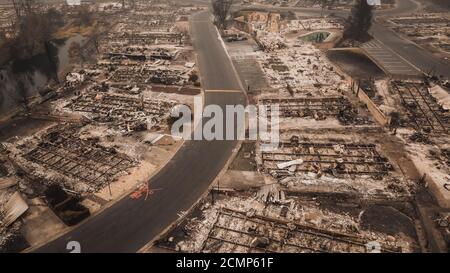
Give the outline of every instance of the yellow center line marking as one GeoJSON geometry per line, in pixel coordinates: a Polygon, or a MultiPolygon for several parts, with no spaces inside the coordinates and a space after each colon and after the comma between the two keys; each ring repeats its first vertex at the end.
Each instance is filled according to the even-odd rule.
{"type": "Polygon", "coordinates": [[[239,90],[217,90],[213,89],[211,90],[206,90],[204,91],[209,93],[213,92],[217,92],[230,93],[240,93],[243,91],[239,90]]]}

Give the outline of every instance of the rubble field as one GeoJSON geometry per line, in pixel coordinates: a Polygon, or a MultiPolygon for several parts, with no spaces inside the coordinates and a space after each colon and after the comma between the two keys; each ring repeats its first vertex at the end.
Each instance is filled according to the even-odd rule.
{"type": "Polygon", "coordinates": [[[450,129],[450,121],[449,104],[444,100],[446,99],[440,101],[432,96],[432,91],[427,84],[422,83],[393,81],[391,83],[393,89],[401,99],[401,103],[406,110],[409,121],[418,131],[423,132],[441,134],[448,134],[450,129]]]}
{"type": "Polygon", "coordinates": [[[261,65],[269,80],[271,87],[280,90],[285,90],[286,95],[293,94],[293,96],[337,96],[342,95],[343,90],[348,88],[344,79],[334,71],[334,67],[330,65],[328,61],[324,60],[322,55],[311,45],[303,45],[300,47],[287,48],[279,51],[266,53],[259,58],[261,65]]]}
{"type": "Polygon", "coordinates": [[[143,130],[147,129],[148,124],[152,124],[149,126],[157,126],[160,128],[166,121],[170,115],[170,111],[176,104],[174,101],[154,100],[146,99],[142,96],[140,97],[106,93],[105,94],[97,93],[90,93],[81,95],[73,99],[71,103],[64,107],[76,112],[89,113],[96,122],[111,122],[120,129],[129,131],[138,130],[143,130]]]}
{"type": "Polygon", "coordinates": [[[23,115],[21,122],[31,124],[36,120],[45,121],[27,130],[18,125],[17,132],[2,136],[0,159],[0,251],[20,251],[26,248],[52,239],[54,235],[81,221],[119,198],[136,198],[136,193],[145,188],[151,175],[164,165],[184,142],[170,135],[170,114],[173,108],[180,104],[191,106],[195,96],[202,93],[193,48],[190,42],[188,16],[199,9],[188,5],[178,6],[174,1],[147,1],[136,1],[134,7],[124,9],[120,2],[96,3],[90,7],[95,12],[100,24],[106,18],[109,27],[103,32],[78,39],[80,44],[69,45],[68,55],[71,70],[61,78],[61,82],[48,84],[41,102],[23,115]],[[10,224],[3,226],[8,211],[5,207],[8,202],[12,208],[23,208],[10,224]]]}
{"type": "MultiPolygon", "coordinates": [[[[132,159],[124,154],[119,153],[113,148],[104,147],[98,144],[96,139],[82,139],[78,137],[79,133],[80,127],[76,126],[66,126],[62,128],[52,128],[41,137],[41,141],[29,151],[24,151],[23,157],[30,162],[37,164],[42,169],[37,172],[45,173],[50,169],[73,180],[72,184],[82,183],[86,183],[86,191],[95,191],[100,189],[112,181],[119,175],[136,164],[132,159]]],[[[77,187],[71,186],[67,188],[75,189],[77,187]]],[[[52,180],[47,177],[47,181],[52,180]]]]}
{"type": "Polygon", "coordinates": [[[362,206],[352,202],[351,208],[342,206],[334,200],[328,209],[331,201],[319,196],[314,197],[291,195],[282,191],[271,185],[267,185],[258,191],[250,193],[213,192],[188,219],[156,243],[156,247],[184,252],[268,253],[275,252],[313,253],[328,252],[354,252],[359,253],[370,252],[370,242],[378,242],[381,252],[409,252],[417,250],[414,225],[409,217],[391,206],[377,205],[362,206]],[[391,223],[392,230],[382,230],[383,220],[373,221],[376,211],[390,209],[391,217],[397,217],[397,223],[391,223]]]}
{"type": "MultiPolygon", "coordinates": [[[[281,1],[275,0],[245,0],[244,2],[245,4],[264,5],[272,7],[294,7],[315,8],[321,8],[321,0],[285,0],[281,1]]],[[[331,7],[326,7],[326,9],[334,10],[339,9],[337,10],[350,9],[353,4],[353,0],[339,0],[332,3],[331,7]]],[[[381,7],[377,7],[383,9],[392,7],[395,4],[395,0],[381,0],[381,7]]]]}
{"type": "MultiPolygon", "coordinates": [[[[262,139],[244,142],[230,167],[206,198],[171,230],[162,236],[154,245],[161,250],[187,252],[369,252],[375,243],[381,252],[418,252],[423,250],[423,235],[415,199],[417,193],[423,191],[423,173],[416,170],[413,157],[409,155],[410,148],[399,135],[404,130],[399,128],[397,135],[392,135],[393,126],[374,123],[374,112],[390,121],[391,117],[386,109],[397,109],[401,99],[391,97],[394,90],[388,87],[398,83],[384,77],[359,79],[354,90],[356,81],[332,64],[319,42],[302,38],[305,30],[328,31],[332,29],[338,34],[342,25],[330,18],[320,19],[292,19],[256,12],[240,19],[236,24],[237,30],[228,30],[246,38],[245,29],[257,30],[252,40],[226,42],[232,60],[256,61],[259,65],[254,67],[266,77],[268,85],[253,91],[255,84],[249,87],[250,100],[266,106],[278,106],[280,111],[274,117],[271,107],[267,107],[268,122],[275,118],[279,120],[280,139],[277,145],[262,139]],[[293,32],[295,28],[301,29],[300,33],[293,32]],[[242,22],[248,23],[244,29],[242,22]]],[[[424,116],[433,115],[435,122],[431,124],[439,130],[439,121],[444,121],[438,102],[427,97],[425,90],[412,90],[421,104],[412,108],[417,110],[427,105],[424,116]]],[[[254,82],[251,74],[242,69],[241,77],[243,82],[254,82]]],[[[445,159],[445,151],[435,155],[445,159]]],[[[243,64],[235,61],[238,71],[243,64]]]]}
{"type": "Polygon", "coordinates": [[[352,132],[348,130],[337,129],[291,130],[282,131],[278,148],[274,149],[267,149],[264,142],[257,144],[255,150],[257,167],[259,172],[268,176],[273,183],[278,183],[283,187],[291,191],[342,192],[387,199],[404,198],[408,199],[415,191],[416,186],[414,182],[405,178],[394,161],[386,156],[388,148],[383,142],[370,135],[377,130],[356,129],[352,132]]]}
{"type": "Polygon", "coordinates": [[[442,53],[448,57],[450,53],[450,40],[449,36],[450,32],[450,19],[447,13],[428,13],[424,14],[417,14],[406,17],[391,18],[388,20],[390,23],[390,27],[397,32],[402,33],[418,44],[428,48],[433,52],[442,53]]]}
{"type": "Polygon", "coordinates": [[[339,97],[316,97],[294,98],[279,99],[271,98],[262,99],[258,102],[267,107],[268,120],[270,120],[272,116],[271,105],[279,105],[279,111],[278,116],[281,120],[292,119],[296,121],[297,126],[301,124],[303,120],[313,119],[318,122],[331,118],[337,119],[342,125],[363,125],[372,124],[371,120],[358,115],[358,111],[346,97],[341,96],[339,97]]]}

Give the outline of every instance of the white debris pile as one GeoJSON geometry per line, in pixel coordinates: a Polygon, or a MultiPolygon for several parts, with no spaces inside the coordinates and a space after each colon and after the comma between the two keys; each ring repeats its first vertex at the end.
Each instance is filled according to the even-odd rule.
{"type": "Polygon", "coordinates": [[[282,191],[279,185],[280,184],[271,184],[263,186],[262,186],[256,194],[256,199],[260,201],[261,202],[267,203],[282,204],[286,204],[291,202],[291,200],[287,200],[284,191],[282,191]]]}
{"type": "MultiPolygon", "coordinates": [[[[310,116],[308,117],[303,117],[299,118],[295,117],[294,118],[288,117],[290,118],[280,118],[279,127],[288,130],[290,129],[307,128],[319,129],[324,128],[337,128],[345,126],[339,122],[338,118],[328,116],[328,117],[319,118],[316,116],[310,116]]],[[[352,124],[352,126],[358,126],[356,125],[352,124]]]]}
{"type": "Polygon", "coordinates": [[[138,136],[130,135],[124,136],[108,126],[102,125],[104,126],[99,125],[87,124],[80,130],[79,135],[80,139],[84,140],[95,139],[99,140],[98,144],[107,149],[113,149],[117,152],[125,155],[140,162],[146,159],[146,153],[142,151],[150,151],[152,145],[157,145],[160,143],[164,143],[167,145],[171,145],[180,139],[170,135],[148,132],[143,133],[138,136]]]}
{"type": "Polygon", "coordinates": [[[271,87],[275,89],[283,90],[288,97],[291,92],[295,97],[296,95],[303,96],[307,95],[318,96],[335,96],[342,95],[344,90],[349,90],[350,86],[343,76],[338,73],[322,52],[309,43],[299,42],[296,47],[283,49],[271,52],[267,52],[257,55],[264,71],[268,77],[271,87]],[[291,89],[290,93],[288,89],[291,89]]]}
{"type": "Polygon", "coordinates": [[[220,209],[218,206],[213,206],[212,207],[210,203],[206,203],[202,209],[204,212],[207,211],[207,213],[203,213],[204,219],[200,220],[197,218],[190,219],[186,227],[187,231],[191,233],[191,238],[195,238],[195,240],[187,240],[178,242],[176,246],[176,251],[189,252],[200,252],[204,241],[207,239],[209,232],[208,228],[212,227],[216,220],[220,209]]]}
{"type": "Polygon", "coordinates": [[[382,196],[388,199],[394,199],[397,197],[411,196],[415,185],[412,181],[407,180],[400,176],[390,177],[384,178],[380,180],[368,175],[356,176],[350,179],[346,178],[334,177],[327,174],[309,172],[307,173],[297,173],[291,176],[287,176],[279,179],[280,184],[290,191],[297,191],[299,192],[311,190],[321,192],[338,192],[352,194],[357,194],[369,197],[378,197],[382,196]]]}
{"type": "Polygon", "coordinates": [[[83,82],[84,80],[84,75],[79,73],[73,72],[69,73],[68,74],[66,77],[66,81],[70,83],[79,82],[83,82]]]}
{"type": "Polygon", "coordinates": [[[287,28],[284,29],[285,32],[289,32],[301,30],[311,30],[334,29],[341,29],[343,28],[343,24],[338,20],[329,18],[314,18],[310,19],[304,19],[292,20],[288,22],[287,28]]]}
{"type": "Polygon", "coordinates": [[[283,169],[287,168],[291,171],[296,171],[295,170],[296,165],[300,165],[304,162],[303,161],[302,159],[297,159],[286,162],[278,163],[277,166],[279,169],[283,169]],[[291,169],[292,167],[292,170],[291,169]]]}
{"type": "MultiPolygon", "coordinates": [[[[319,207],[320,203],[304,202],[295,198],[290,199],[289,206],[261,201],[258,193],[255,198],[237,197],[228,197],[218,200],[212,206],[209,202],[201,209],[202,213],[201,219],[196,217],[188,220],[186,227],[188,238],[177,243],[176,251],[189,252],[214,252],[218,250],[230,253],[249,250],[244,248],[252,234],[257,235],[249,245],[254,245],[256,237],[268,242],[262,245],[276,244],[277,241],[283,241],[283,232],[278,232],[284,229],[288,229],[292,231],[304,228],[306,229],[313,228],[317,236],[316,240],[323,240],[322,234],[334,233],[351,237],[363,242],[376,241],[380,242],[383,246],[402,251],[411,251],[410,240],[400,235],[394,237],[383,233],[361,229],[358,218],[345,213],[335,213],[319,207]],[[222,242],[220,238],[226,238],[222,242]]],[[[292,232],[289,241],[301,246],[314,248],[315,242],[306,240],[300,233],[292,232]]],[[[282,245],[275,249],[271,248],[271,251],[283,251],[282,245]]],[[[331,250],[339,251],[338,242],[331,250]]],[[[366,252],[363,244],[357,251],[366,252]]],[[[327,239],[331,235],[324,235],[327,239]]]]}
{"type": "Polygon", "coordinates": [[[433,97],[434,97],[439,105],[445,110],[450,110],[450,94],[440,86],[438,85],[436,85],[428,89],[430,93],[433,97]]]}
{"type": "Polygon", "coordinates": [[[118,2],[103,2],[105,3],[100,3],[98,9],[99,7],[99,11],[116,10],[118,10],[122,8],[122,3],[118,2]]]}
{"type": "Polygon", "coordinates": [[[262,50],[266,52],[270,52],[285,48],[287,47],[286,40],[277,33],[264,33],[264,34],[260,36],[257,40],[262,50]]]}

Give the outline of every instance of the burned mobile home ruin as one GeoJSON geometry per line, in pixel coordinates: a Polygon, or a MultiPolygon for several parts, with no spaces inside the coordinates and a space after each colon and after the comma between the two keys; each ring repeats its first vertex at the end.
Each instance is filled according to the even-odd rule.
{"type": "MultiPolygon", "coordinates": [[[[302,13],[286,16],[285,11],[260,7],[236,12],[233,23],[225,32],[224,39],[229,54],[245,88],[250,102],[265,105],[279,105],[280,143],[276,149],[261,140],[244,141],[225,174],[217,179],[211,188],[211,192],[186,217],[182,217],[166,234],[162,235],[148,251],[261,253],[286,252],[371,252],[370,246],[376,241],[382,252],[397,252],[448,251],[448,202],[450,196],[444,185],[450,176],[447,164],[448,118],[446,81],[416,71],[413,77],[402,75],[389,75],[379,63],[373,63],[363,50],[341,48],[343,22],[339,18],[306,16],[302,13]],[[330,55],[352,50],[358,57],[346,63],[330,55]],[[431,250],[426,242],[438,245],[431,250]],[[226,39],[226,37],[244,37],[237,39],[226,39]],[[428,236],[437,230],[436,236],[428,236]]],[[[302,0],[297,5],[311,5],[302,0]]]]}
{"type": "MultiPolygon", "coordinates": [[[[409,1],[383,0],[374,8],[365,0],[316,1],[312,0],[290,1],[265,0],[221,1],[140,0],[84,1],[77,5],[48,1],[29,6],[3,5],[0,0],[0,252],[50,252],[66,249],[67,241],[80,241],[85,251],[212,253],[391,253],[448,252],[450,244],[450,84],[446,74],[449,24],[448,12],[419,0],[417,5],[409,1]],[[232,141],[191,140],[171,135],[174,123],[181,124],[172,114],[187,106],[191,111],[189,122],[206,121],[197,117],[194,101],[222,108],[242,104],[268,110],[258,115],[258,126],[270,122],[273,127],[256,138],[232,141]],[[366,21],[357,28],[354,24],[359,16],[366,21]],[[264,134],[274,133],[277,137],[267,140],[264,134]],[[226,11],[217,10],[221,2],[226,11]]],[[[196,125],[183,133],[194,136],[200,124],[196,125]]],[[[253,133],[249,125],[245,135],[253,133]]]]}
{"type": "Polygon", "coordinates": [[[53,239],[55,235],[67,232],[70,226],[77,225],[110,204],[140,189],[148,182],[149,177],[163,166],[175,153],[184,141],[170,135],[171,111],[174,106],[180,104],[191,106],[194,97],[200,94],[201,89],[193,48],[190,41],[188,16],[199,8],[188,5],[179,5],[172,1],[133,1],[134,5],[122,7],[121,1],[110,3],[93,3],[79,7],[54,4],[48,6],[69,17],[83,11],[90,20],[80,27],[73,27],[70,22],[61,28],[58,33],[60,64],[59,81],[50,81],[43,87],[45,96],[32,97],[26,110],[21,110],[1,127],[0,180],[0,252],[15,252],[31,249],[53,239]]]}

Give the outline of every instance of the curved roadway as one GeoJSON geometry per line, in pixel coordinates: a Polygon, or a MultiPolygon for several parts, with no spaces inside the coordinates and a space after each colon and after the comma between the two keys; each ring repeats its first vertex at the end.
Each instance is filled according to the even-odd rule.
{"type": "MultiPolygon", "coordinates": [[[[371,30],[372,37],[374,37],[410,63],[417,69],[425,73],[432,71],[449,79],[450,79],[450,63],[421,48],[416,44],[408,40],[401,37],[389,28],[382,25],[382,23],[374,21],[371,30]]],[[[380,10],[376,12],[377,15],[382,16],[391,16],[410,15],[418,9],[419,5],[414,0],[397,0],[397,6],[389,10],[380,10]]],[[[292,11],[305,13],[305,15],[318,15],[321,13],[320,9],[293,7],[275,7],[263,5],[252,5],[247,8],[259,8],[269,10],[292,11]]],[[[336,10],[328,10],[323,13],[332,14],[344,18],[348,17],[348,11],[336,10]]]]}
{"type": "MultiPolygon", "coordinates": [[[[39,248],[34,252],[68,252],[65,247],[69,241],[76,241],[80,243],[82,252],[136,252],[152,240],[179,217],[179,213],[188,210],[207,190],[212,182],[226,164],[238,142],[236,141],[186,141],[169,163],[150,180],[150,187],[162,189],[149,196],[146,201],[142,198],[135,200],[127,196],[105,210],[81,223],[77,227],[53,241],[39,248]]],[[[206,12],[201,12],[192,16],[190,20],[192,36],[205,89],[218,90],[241,90],[240,85],[228,56],[210,19],[210,14],[206,12]]],[[[222,106],[233,104],[245,104],[245,95],[241,92],[228,92],[205,92],[205,104],[216,104],[222,106]]]]}
{"type": "MultiPolygon", "coordinates": [[[[95,216],[90,218],[68,233],[37,249],[36,252],[68,252],[65,247],[69,241],[78,241],[81,245],[81,252],[135,252],[152,240],[179,217],[179,213],[188,209],[205,193],[214,179],[225,165],[237,144],[237,141],[187,141],[168,164],[150,180],[151,188],[162,188],[146,200],[140,199],[136,200],[125,197],[110,207],[95,216]]],[[[203,87],[207,90],[240,90],[240,84],[225,50],[212,23],[208,12],[201,12],[192,16],[190,20],[192,37],[197,54],[199,67],[202,75],[203,87]]],[[[449,64],[420,48],[413,43],[399,37],[392,31],[376,22],[372,28],[373,35],[398,54],[423,71],[434,68],[439,74],[450,77],[449,64]]],[[[205,92],[205,104],[217,104],[223,107],[227,104],[245,104],[245,95],[240,92],[205,92]]],[[[378,13],[390,16],[413,13],[417,8],[417,4],[410,0],[399,0],[396,8],[378,13]]],[[[269,8],[265,6],[260,6],[265,9],[288,10],[316,14],[321,12],[316,9],[309,9],[288,7],[282,8],[269,8]]],[[[340,15],[344,15],[348,12],[336,11],[330,11],[340,15]]]]}

